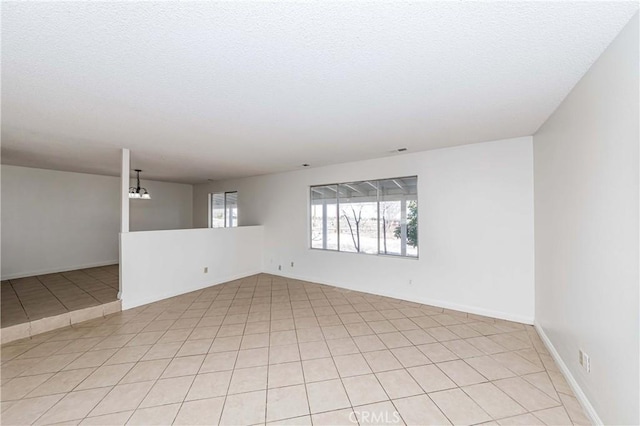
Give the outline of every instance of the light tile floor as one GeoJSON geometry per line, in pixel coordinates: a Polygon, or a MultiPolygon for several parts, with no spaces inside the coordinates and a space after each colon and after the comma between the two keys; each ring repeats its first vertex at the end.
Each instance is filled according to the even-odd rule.
{"type": "Polygon", "coordinates": [[[119,268],[117,264],[108,266],[76,270],[58,273],[1,281],[1,308],[0,323],[2,328],[61,314],[102,304],[116,301],[119,285],[119,268]]]}
{"type": "Polygon", "coordinates": [[[2,346],[1,374],[2,424],[220,424],[231,425],[280,424],[284,425],[427,424],[589,424],[577,401],[532,327],[378,296],[261,274],[183,295],[2,346]]]}

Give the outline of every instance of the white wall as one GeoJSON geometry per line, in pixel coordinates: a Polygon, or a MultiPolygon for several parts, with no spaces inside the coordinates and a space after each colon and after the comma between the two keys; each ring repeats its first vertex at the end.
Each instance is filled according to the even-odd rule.
{"type": "MultiPolygon", "coordinates": [[[[2,279],[61,271],[114,263],[118,263],[118,236],[120,225],[119,178],[113,177],[2,165],[1,169],[2,225],[2,279]]],[[[190,228],[192,224],[192,186],[161,182],[143,181],[153,198],[147,201],[131,201],[131,230],[178,228],[190,228]]]]}
{"type": "Polygon", "coordinates": [[[533,205],[532,142],[530,137],[491,142],[297,171],[293,172],[198,185],[194,189],[194,226],[207,226],[207,192],[238,189],[239,205],[239,221],[241,225],[265,225],[264,267],[266,272],[278,274],[482,314],[532,323],[534,311],[533,256],[533,205]],[[419,260],[359,254],[329,252],[309,249],[308,191],[310,185],[404,176],[418,175],[419,225],[419,260]],[[281,263],[283,271],[276,270],[281,263]]]}
{"type": "MultiPolygon", "coordinates": [[[[130,231],[168,230],[173,229],[187,229],[192,228],[193,186],[185,184],[142,180],[140,185],[146,188],[151,196],[151,200],[130,200],[130,231]]],[[[136,186],[136,181],[132,178],[130,186],[136,186]]]]}
{"type": "Polygon", "coordinates": [[[263,228],[259,226],[250,227],[161,231],[125,233],[121,234],[122,261],[121,266],[121,296],[123,309],[127,309],[261,272],[262,266],[263,228]],[[208,273],[204,273],[204,267],[208,267],[208,273]]]}
{"type": "Polygon", "coordinates": [[[102,176],[1,165],[2,225],[2,279],[114,263],[118,263],[119,191],[116,178],[102,176]]]}
{"type": "Polygon", "coordinates": [[[639,293],[638,244],[639,172],[638,167],[639,117],[638,14],[593,66],[556,111],[534,136],[535,190],[536,322],[553,346],[571,380],[581,388],[577,393],[594,416],[594,409],[605,424],[639,424],[639,293]],[[577,362],[580,347],[591,356],[591,373],[586,373],[577,362]]]}

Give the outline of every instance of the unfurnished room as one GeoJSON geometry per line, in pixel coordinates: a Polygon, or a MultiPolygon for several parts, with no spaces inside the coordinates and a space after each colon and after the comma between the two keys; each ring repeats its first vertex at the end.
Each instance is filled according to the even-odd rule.
{"type": "Polygon", "coordinates": [[[0,423],[4,425],[418,425],[640,425],[640,3],[636,1],[314,1],[233,2],[171,1],[1,1],[0,289],[0,423]]]}

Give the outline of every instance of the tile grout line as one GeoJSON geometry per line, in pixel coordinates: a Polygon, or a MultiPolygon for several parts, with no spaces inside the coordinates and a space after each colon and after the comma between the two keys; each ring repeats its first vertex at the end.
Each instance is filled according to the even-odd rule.
{"type": "MultiPolygon", "coordinates": [[[[85,367],[88,368],[94,368],[94,371],[73,387],[70,391],[66,392],[64,397],[60,401],[73,392],[87,379],[92,375],[100,368],[106,365],[106,362],[118,353],[120,349],[124,348],[126,346],[122,346],[116,350],[113,355],[106,359],[103,363],[96,367],[85,367]]],[[[92,407],[82,419],[84,420],[113,390],[130,370],[135,367],[136,361],[133,366],[128,371],[116,384],[104,387],[110,387],[111,389],[92,407]]],[[[95,345],[96,346],[110,337],[114,336],[115,330],[114,333],[107,336],[95,345]]],[[[40,418],[54,408],[58,404],[55,404],[39,417],[40,418]]],[[[92,351],[88,350],[81,355],[70,362],[67,366],[79,358],[83,355],[92,351]]],[[[64,370],[64,366],[60,372],[67,371],[74,371],[74,369],[68,370],[64,370]]],[[[103,349],[97,349],[100,350],[104,350],[113,349],[115,348],[107,348],[103,349]]],[[[91,388],[86,390],[96,389],[95,388],[91,388]]]]}
{"type": "Polygon", "coordinates": [[[16,298],[20,304],[20,306],[28,322],[29,318],[23,303],[22,302],[22,301],[14,287],[14,285],[12,282],[12,280],[8,280],[9,285],[14,294],[15,294],[16,298]]]}
{"type": "MultiPolygon", "coordinates": [[[[206,358],[206,354],[202,360],[188,388],[179,404],[180,404],[173,418],[169,423],[171,424],[175,423],[175,422],[178,417],[186,399],[198,376],[198,372],[199,372],[206,358]]],[[[167,365],[167,366],[163,372],[159,377],[158,382],[166,370],[171,364],[174,359],[178,358],[177,354],[178,355],[186,343],[189,342],[189,338],[194,332],[196,327],[194,327],[186,338],[183,344],[178,350],[175,355],[173,359],[167,365]]],[[[208,353],[212,346],[215,339],[215,335],[207,351],[208,353]]],[[[199,319],[198,317],[198,322],[203,318],[204,314],[199,319]]],[[[149,392],[152,390],[155,385],[155,382],[152,387],[149,392]]],[[[196,302],[192,302],[189,306],[191,306],[196,302]]],[[[199,295],[203,294],[200,291],[199,295]]],[[[188,311],[189,307],[185,310],[188,311]]],[[[176,320],[177,322],[181,317],[176,320]]],[[[216,334],[219,332],[219,328],[216,334]]],[[[148,393],[145,398],[148,396],[148,393]]],[[[135,414],[135,410],[134,412],[133,414],[135,414]]],[[[145,400],[143,400],[141,403],[145,400]]]]}
{"type": "MultiPolygon", "coordinates": [[[[83,418],[83,420],[90,417],[90,415],[95,408],[110,395],[113,390],[117,387],[126,376],[135,366],[139,361],[134,362],[134,366],[130,369],[128,371],[116,384],[112,385],[110,391],[88,412],[87,413],[83,418]]],[[[114,336],[117,331],[116,329],[113,333],[103,339],[103,341],[110,337],[114,336]]],[[[137,408],[132,411],[131,415],[127,418],[127,422],[135,412],[137,408]]],[[[155,381],[153,385],[149,388],[149,390],[145,395],[145,399],[148,393],[155,384],[155,381]]],[[[110,357],[100,366],[104,366],[109,359],[111,359],[111,357],[110,357]]],[[[116,355],[117,354],[119,350],[112,355],[112,357],[116,355]]],[[[114,414],[112,413],[105,413],[104,415],[114,414]]],[[[121,349],[125,347],[126,347],[126,342],[125,345],[120,348],[121,349]]],[[[149,348],[145,353],[146,354],[151,348],[149,348]]],[[[123,410],[122,412],[126,411],[130,411],[128,410],[123,410]]],[[[92,416],[95,417],[102,416],[100,415],[96,416],[92,416]]],[[[129,340],[129,341],[135,338],[134,336],[133,338],[129,340]]],[[[144,354],[143,354],[141,358],[144,357],[144,354]]],[[[143,398],[140,403],[144,400],[144,398],[143,398]]],[[[88,351],[84,353],[87,353],[91,351],[88,351]]],[[[170,364],[167,364],[167,368],[168,366],[170,364]]],[[[82,383],[81,381],[80,384],[82,383]]],[[[140,383],[142,382],[137,382],[140,383]]],[[[140,405],[139,403],[138,406],[140,405]]]]}
{"type": "MultiPolygon", "coordinates": [[[[227,390],[225,393],[223,403],[220,412],[218,420],[219,425],[222,421],[222,417],[224,413],[224,409],[226,405],[226,401],[229,395],[229,392],[233,378],[233,373],[235,369],[239,355],[239,349],[235,356],[233,368],[232,368],[230,377],[229,382],[227,386],[227,390]]],[[[215,302],[215,298],[211,304],[209,309],[210,309],[215,302]]],[[[219,328],[215,335],[219,334],[219,328]]],[[[215,336],[212,344],[213,345],[215,341],[215,336]]],[[[224,319],[220,326],[222,327],[224,319]]],[[[228,312],[229,308],[225,311],[228,312]]],[[[242,338],[240,343],[242,343],[242,338]]],[[[226,312],[225,315],[226,318],[226,312]]],[[[205,358],[206,360],[206,355],[205,358]]]]}
{"type": "MultiPolygon", "coordinates": [[[[90,291],[86,290],[74,281],[71,281],[73,285],[74,285],[79,289],[90,297],[99,304],[103,304],[105,303],[100,300],[98,300],[90,291]]],[[[110,288],[112,287],[106,286],[110,288]]]]}

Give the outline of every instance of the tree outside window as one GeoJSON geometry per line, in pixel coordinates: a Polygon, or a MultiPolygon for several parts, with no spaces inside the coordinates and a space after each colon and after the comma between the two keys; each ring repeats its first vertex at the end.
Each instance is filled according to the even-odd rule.
{"type": "Polygon", "coordinates": [[[406,177],[390,179],[364,181],[311,187],[311,248],[361,253],[394,255],[416,257],[418,253],[417,226],[417,177],[406,177]]]}

